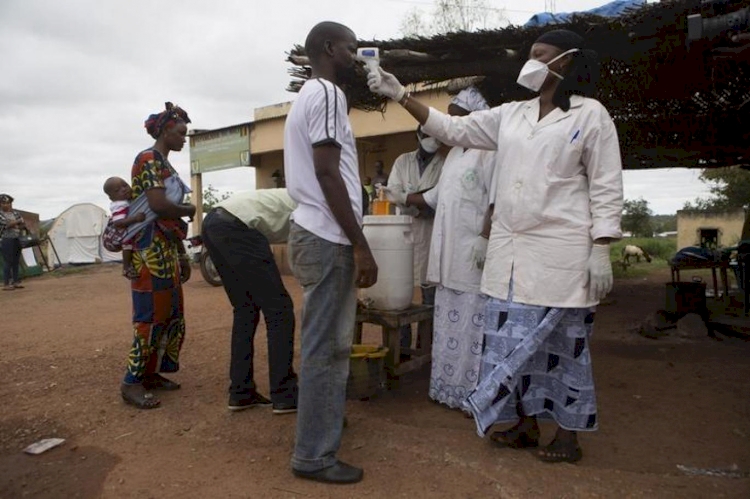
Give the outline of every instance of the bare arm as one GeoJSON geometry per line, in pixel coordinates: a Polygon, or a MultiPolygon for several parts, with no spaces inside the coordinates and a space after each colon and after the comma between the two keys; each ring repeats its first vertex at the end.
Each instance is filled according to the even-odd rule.
{"type": "Polygon", "coordinates": [[[175,204],[168,200],[166,196],[166,190],[163,188],[152,188],[146,191],[147,200],[150,208],[162,219],[178,219],[184,217],[192,217],[195,213],[195,206],[188,204],[175,204]]]}
{"type": "Polygon", "coordinates": [[[345,184],[340,173],[340,149],[334,144],[326,144],[313,148],[313,160],[316,176],[327,203],[334,217],[352,244],[355,258],[355,268],[357,287],[371,287],[377,280],[377,267],[361,228],[354,213],[345,184]]]}

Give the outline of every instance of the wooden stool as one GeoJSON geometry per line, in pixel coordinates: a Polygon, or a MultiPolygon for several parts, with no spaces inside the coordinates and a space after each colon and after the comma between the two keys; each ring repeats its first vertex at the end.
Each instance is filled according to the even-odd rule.
{"type": "Polygon", "coordinates": [[[408,309],[397,311],[390,311],[361,308],[357,309],[354,343],[362,343],[362,323],[369,323],[381,326],[382,334],[382,342],[388,349],[385,364],[390,389],[395,387],[399,375],[419,368],[430,361],[432,344],[433,306],[429,305],[412,304],[408,309]],[[408,349],[403,352],[411,354],[411,360],[401,363],[400,330],[402,326],[410,325],[414,322],[418,323],[417,342],[417,349],[408,349]]]}

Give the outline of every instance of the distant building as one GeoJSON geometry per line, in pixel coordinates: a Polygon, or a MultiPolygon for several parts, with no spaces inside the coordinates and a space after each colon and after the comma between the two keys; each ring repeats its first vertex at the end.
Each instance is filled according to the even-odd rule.
{"type": "Polygon", "coordinates": [[[691,246],[697,246],[709,248],[722,248],[736,245],[740,241],[746,212],[741,208],[725,211],[709,212],[686,210],[677,211],[677,249],[691,246]]]}
{"type": "MultiPolygon", "coordinates": [[[[202,173],[238,167],[255,167],[255,188],[275,188],[283,182],[283,132],[286,117],[291,107],[291,101],[255,109],[253,121],[212,130],[192,130],[190,136],[191,180],[193,192],[196,198],[202,193],[202,173]]],[[[354,108],[349,113],[352,128],[356,139],[361,177],[375,175],[375,161],[382,161],[388,174],[396,158],[402,153],[416,149],[418,145],[415,131],[419,123],[400,106],[390,102],[384,113],[367,112],[354,108]]],[[[447,84],[430,86],[419,85],[412,93],[412,97],[429,106],[446,111],[451,98],[446,90],[447,84]]],[[[200,232],[199,224],[194,222],[194,232],[200,232]]],[[[195,199],[199,213],[201,203],[195,199]]],[[[197,215],[196,221],[202,219],[197,215]]]]}

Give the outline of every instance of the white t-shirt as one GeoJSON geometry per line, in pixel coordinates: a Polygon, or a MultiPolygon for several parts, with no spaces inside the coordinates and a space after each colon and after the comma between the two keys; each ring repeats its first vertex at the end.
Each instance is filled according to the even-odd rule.
{"type": "Polygon", "coordinates": [[[288,193],[298,205],[292,215],[293,222],[325,240],[341,244],[352,244],[333,215],[326,201],[316,175],[313,160],[313,147],[332,144],[341,149],[340,172],[348,193],[354,214],[359,224],[362,225],[362,192],[355,139],[349,122],[345,95],[336,85],[322,78],[317,78],[308,81],[304,84],[286,119],[284,138],[284,164],[288,193]]]}

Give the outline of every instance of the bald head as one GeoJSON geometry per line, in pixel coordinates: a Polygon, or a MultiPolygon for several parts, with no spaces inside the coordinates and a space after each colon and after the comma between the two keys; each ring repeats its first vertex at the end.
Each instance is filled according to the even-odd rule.
{"type": "Polygon", "coordinates": [[[307,36],[305,43],[305,52],[312,65],[319,62],[322,56],[326,51],[326,45],[328,42],[333,43],[355,38],[354,32],[349,28],[342,24],[329,21],[325,21],[314,26],[307,36]]]}

